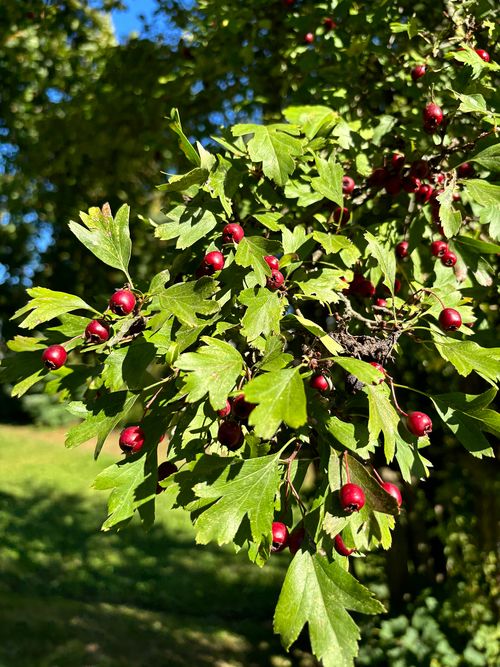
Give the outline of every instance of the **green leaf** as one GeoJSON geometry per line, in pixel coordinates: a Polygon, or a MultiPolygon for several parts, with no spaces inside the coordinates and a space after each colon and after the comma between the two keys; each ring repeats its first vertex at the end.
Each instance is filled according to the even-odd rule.
{"type": "MultiPolygon", "coordinates": [[[[101,472],[94,481],[93,487],[98,490],[113,489],[108,500],[108,517],[101,527],[105,531],[131,518],[136,510],[147,503],[152,503],[156,495],[156,448],[151,451],[134,457],[128,457],[124,460],[110,466],[101,472]]],[[[147,528],[151,521],[147,521],[147,528]]]]}
{"type": "Polygon", "coordinates": [[[27,304],[16,312],[11,319],[15,319],[29,313],[19,325],[20,327],[31,329],[42,323],[49,321],[61,315],[74,310],[83,309],[89,310],[97,312],[83,300],[76,296],[62,292],[53,291],[49,289],[41,287],[35,287],[27,290],[28,295],[33,297],[27,304]]]}
{"type": "Polygon", "coordinates": [[[369,406],[369,416],[368,427],[371,439],[376,440],[382,430],[384,437],[384,453],[388,463],[393,459],[395,452],[396,435],[400,420],[398,415],[389,398],[389,389],[384,385],[375,386],[365,385],[364,390],[368,396],[369,406]]]}
{"type": "Polygon", "coordinates": [[[284,185],[295,168],[295,158],[302,155],[303,148],[301,140],[291,136],[298,134],[299,130],[293,126],[285,124],[275,124],[264,126],[252,124],[241,124],[233,127],[232,131],[235,136],[243,136],[249,134],[254,134],[247,147],[252,162],[262,162],[262,167],[264,174],[278,185],[284,185]]]}
{"type": "Polygon", "coordinates": [[[208,170],[197,166],[196,168],[182,175],[175,175],[170,177],[167,183],[156,186],[156,189],[163,192],[181,192],[189,189],[192,185],[205,183],[209,174],[208,170]]]}
{"type": "Polygon", "coordinates": [[[257,369],[264,371],[272,371],[279,370],[289,365],[292,360],[293,362],[293,356],[283,352],[284,342],[281,338],[274,336],[266,340],[263,359],[257,364],[257,369]]]}
{"type": "Polygon", "coordinates": [[[280,329],[280,318],[282,310],[282,301],[278,295],[265,288],[252,288],[242,291],[238,298],[241,303],[247,306],[245,313],[241,321],[241,333],[249,342],[254,340],[261,334],[267,337],[271,333],[279,333],[280,329]]]}
{"type": "Polygon", "coordinates": [[[326,254],[334,254],[339,253],[346,266],[351,266],[359,258],[361,254],[359,250],[350,239],[341,235],[335,235],[317,231],[313,231],[313,237],[324,247],[326,254]]]}
{"type": "Polygon", "coordinates": [[[300,125],[304,133],[309,140],[312,140],[315,136],[320,135],[324,136],[329,134],[331,130],[336,124],[339,118],[338,113],[327,107],[316,105],[306,105],[302,106],[294,106],[284,109],[283,114],[287,121],[293,124],[300,125]]]}
{"type": "Polygon", "coordinates": [[[465,192],[470,199],[485,206],[490,204],[497,205],[500,203],[500,186],[492,184],[486,181],[478,179],[469,179],[464,182],[464,188],[465,192]]]}
{"type": "Polygon", "coordinates": [[[362,382],[365,384],[379,383],[383,376],[381,372],[368,363],[354,358],[340,357],[336,357],[335,363],[342,367],[347,372],[354,375],[362,382]]]}
{"type": "Polygon", "coordinates": [[[342,279],[344,272],[337,269],[324,268],[320,270],[315,271],[308,274],[308,279],[304,280],[297,280],[296,282],[305,296],[319,301],[323,303],[336,303],[339,299],[338,292],[346,288],[346,284],[342,279]]]}
{"type": "Polygon", "coordinates": [[[493,388],[480,395],[470,395],[454,393],[430,396],[442,420],[469,452],[479,458],[486,456],[493,456],[493,449],[483,434],[484,430],[491,432],[496,436],[500,436],[499,415],[492,410],[485,409],[495,397],[497,389],[493,388]]]}
{"type": "Polygon", "coordinates": [[[167,213],[165,217],[172,221],[157,225],[155,229],[155,236],[162,240],[168,240],[177,238],[176,247],[181,250],[189,247],[205,237],[214,229],[217,224],[217,220],[214,214],[209,210],[200,207],[179,205],[167,213]]]}
{"type": "Polygon", "coordinates": [[[430,476],[429,469],[433,464],[422,456],[419,450],[422,446],[426,446],[430,443],[428,437],[418,439],[410,434],[406,432],[404,439],[398,431],[396,434],[396,459],[400,468],[401,474],[404,480],[410,484],[412,481],[412,476],[418,479],[424,479],[430,476]]]}
{"type": "Polygon", "coordinates": [[[244,518],[248,516],[252,539],[258,543],[265,537],[269,535],[274,513],[274,501],[281,478],[278,453],[273,455],[245,460],[231,458],[223,460],[225,466],[213,482],[205,481],[194,485],[194,492],[200,498],[209,500],[212,504],[198,515],[195,522],[197,543],[206,544],[213,539],[220,545],[232,542],[244,518]]]}
{"type": "Polygon", "coordinates": [[[122,348],[117,347],[112,350],[105,360],[101,376],[106,387],[112,391],[117,391],[125,387],[131,390],[139,390],[152,383],[154,379],[148,371],[149,365],[154,361],[157,351],[155,345],[145,340],[142,337],[135,340],[130,344],[122,348]]]}
{"type": "Polygon", "coordinates": [[[166,288],[166,284],[170,278],[170,273],[168,269],[164,269],[155,275],[153,277],[148,288],[148,294],[153,295],[160,293],[166,288]]]}
{"type": "Polygon", "coordinates": [[[463,245],[474,252],[481,255],[484,254],[492,254],[496,255],[500,254],[500,245],[493,243],[484,241],[466,236],[460,236],[456,238],[455,237],[454,242],[459,245],[463,245]]]}
{"type": "Polygon", "coordinates": [[[343,351],[341,345],[331,338],[328,333],[323,330],[320,326],[311,320],[298,315],[293,315],[296,321],[308,331],[318,338],[324,346],[331,354],[335,355],[343,351]]]}
{"type": "Polygon", "coordinates": [[[7,342],[7,347],[14,352],[27,352],[40,351],[40,357],[47,344],[44,339],[17,335],[7,342]]]}
{"type": "Polygon", "coordinates": [[[108,208],[103,207],[103,211],[96,207],[90,208],[88,214],[81,212],[80,217],[83,225],[73,221],[69,222],[69,228],[82,243],[87,248],[99,259],[106,264],[112,267],[123,271],[130,283],[132,282],[128,273],[128,269],[131,253],[131,244],[129,228],[129,217],[130,207],[124,203],[113,218],[108,208]]]}
{"type": "Polygon", "coordinates": [[[372,597],[372,593],[362,586],[346,571],[335,562],[329,564],[326,558],[318,554],[312,555],[306,551],[298,551],[289,567],[277,606],[274,618],[274,630],[281,635],[284,646],[288,649],[296,640],[307,622],[313,653],[322,663],[324,667],[351,667],[358,650],[357,645],[360,636],[358,628],[346,610],[350,610],[368,614],[376,614],[384,611],[383,606],[372,597]]]}
{"type": "Polygon", "coordinates": [[[183,131],[178,110],[174,108],[171,111],[169,126],[172,131],[179,136],[179,147],[186,156],[188,160],[197,166],[200,166],[201,162],[200,157],[185,135],[183,131]]]}
{"type": "Polygon", "coordinates": [[[484,348],[472,341],[461,341],[449,338],[434,330],[432,332],[433,339],[441,356],[452,364],[460,375],[467,376],[474,371],[479,375],[488,381],[494,383],[500,378],[500,347],[494,348],[484,348]]]}
{"type": "Polygon", "coordinates": [[[206,316],[211,315],[219,311],[220,307],[217,301],[210,299],[218,290],[216,283],[211,279],[207,277],[195,281],[175,284],[168,288],[160,295],[159,299],[161,307],[174,315],[180,322],[192,327],[204,322],[198,315],[202,315],[206,316]]]}
{"type": "Polygon", "coordinates": [[[452,204],[454,187],[453,183],[446,187],[445,189],[437,198],[440,204],[439,211],[439,218],[443,228],[446,237],[451,238],[457,234],[462,224],[462,217],[460,211],[455,211],[452,204]]]}
{"type": "Polygon", "coordinates": [[[458,110],[464,113],[478,113],[483,115],[487,115],[489,114],[484,97],[479,94],[468,95],[455,93],[460,102],[458,110]]]}
{"type": "Polygon", "coordinates": [[[394,250],[392,246],[388,248],[384,247],[370,232],[365,232],[365,238],[368,244],[369,253],[376,261],[384,277],[384,283],[388,288],[393,297],[394,295],[394,288],[396,269],[396,260],[394,250]]]}
{"type": "Polygon", "coordinates": [[[95,457],[97,458],[108,435],[119,423],[131,409],[139,396],[125,391],[121,391],[102,396],[89,409],[82,403],[70,403],[71,412],[81,417],[84,421],[70,429],[66,435],[65,446],[69,448],[75,447],[93,438],[97,438],[95,457]]]}
{"type": "Polygon", "coordinates": [[[357,451],[359,455],[363,454],[358,450],[366,450],[368,443],[368,432],[366,424],[344,422],[337,417],[333,415],[322,425],[329,435],[333,436],[338,443],[344,447],[353,451],[357,451]]]}
{"type": "Polygon", "coordinates": [[[202,341],[207,344],[194,352],[189,352],[181,355],[174,365],[181,370],[188,372],[184,377],[184,390],[188,392],[187,401],[196,402],[204,397],[208,393],[211,405],[215,410],[223,407],[228,395],[234,387],[237,380],[241,375],[244,363],[240,353],[228,343],[214,338],[202,337],[202,341]]]}
{"type": "Polygon", "coordinates": [[[244,387],[245,400],[258,405],[250,414],[249,422],[255,429],[256,435],[269,440],[282,422],[293,428],[298,428],[307,422],[306,399],[303,381],[298,368],[280,370],[255,377],[244,387]]]}
{"type": "Polygon", "coordinates": [[[320,176],[312,179],[311,184],[314,189],[328,199],[343,207],[343,198],[342,183],[343,171],[342,166],[335,161],[335,157],[333,155],[327,160],[317,157],[316,160],[316,165],[320,176]]]}
{"type": "Polygon", "coordinates": [[[497,172],[500,171],[500,144],[497,143],[490,146],[471,157],[466,158],[468,162],[472,161],[476,162],[488,170],[497,172]]]}
{"type": "Polygon", "coordinates": [[[258,236],[249,237],[245,236],[239,243],[235,256],[235,262],[240,266],[245,267],[250,267],[255,271],[258,280],[261,285],[265,284],[267,276],[271,275],[271,270],[264,260],[264,256],[269,255],[274,255],[281,250],[280,244],[275,241],[271,241],[258,236]]]}

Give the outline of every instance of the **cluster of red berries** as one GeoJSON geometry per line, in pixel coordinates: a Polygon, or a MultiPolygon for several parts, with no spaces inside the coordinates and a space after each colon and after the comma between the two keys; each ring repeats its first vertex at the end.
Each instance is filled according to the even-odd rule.
{"type": "MultiPolygon", "coordinates": [[[[109,301],[109,308],[115,315],[122,316],[128,315],[134,310],[136,303],[136,299],[133,293],[127,289],[120,289],[113,294],[109,301]]],[[[110,326],[105,320],[99,319],[94,319],[89,322],[84,331],[84,338],[87,343],[95,344],[99,344],[107,341],[110,336],[110,326]]],[[[49,370],[56,370],[62,367],[66,363],[67,357],[67,350],[61,345],[53,345],[46,348],[42,354],[42,361],[49,370]]]]}
{"type": "MultiPolygon", "coordinates": [[[[412,68],[410,73],[412,79],[415,83],[424,76],[427,72],[427,66],[421,63],[416,65],[412,68]]],[[[476,54],[485,62],[490,62],[490,56],[488,52],[483,49],[479,48],[475,50],[476,54]]]]}
{"type": "Polygon", "coordinates": [[[403,190],[409,194],[414,193],[416,201],[421,204],[425,204],[430,200],[434,193],[434,188],[428,183],[422,183],[424,179],[432,180],[436,183],[442,183],[444,180],[444,174],[440,173],[432,173],[428,162],[419,158],[407,166],[405,156],[399,153],[394,153],[385,166],[376,168],[369,177],[367,182],[369,186],[381,189],[385,188],[386,192],[393,196],[397,195],[403,190]]]}
{"type": "Polygon", "coordinates": [[[231,399],[227,399],[224,407],[217,411],[218,416],[223,420],[220,425],[218,431],[218,439],[220,444],[232,451],[237,450],[243,443],[243,433],[240,422],[246,422],[255,405],[246,401],[243,394],[239,394],[231,399]]]}
{"type": "MultiPolygon", "coordinates": [[[[326,17],[323,21],[324,32],[329,32],[337,27],[336,22],[330,17],[326,17]]],[[[307,32],[304,36],[304,42],[309,45],[313,43],[315,39],[315,34],[312,32],[307,32]]],[[[294,4],[294,0],[283,0],[287,6],[291,6],[294,4]]]]}
{"type": "MultiPolygon", "coordinates": [[[[124,428],[121,432],[119,438],[119,445],[122,451],[127,455],[135,454],[142,450],[145,443],[145,433],[141,426],[135,425],[124,428]]],[[[164,461],[159,466],[157,472],[157,481],[156,494],[161,493],[164,489],[159,483],[178,471],[176,464],[170,461],[164,461]]]]}

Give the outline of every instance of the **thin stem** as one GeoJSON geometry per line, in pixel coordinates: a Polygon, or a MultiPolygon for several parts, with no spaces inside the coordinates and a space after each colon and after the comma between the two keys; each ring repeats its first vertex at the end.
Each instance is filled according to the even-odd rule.
{"type": "Polygon", "coordinates": [[[380,475],[376,469],[372,464],[371,466],[372,470],[377,480],[381,485],[383,484],[383,480],[380,475]]]}
{"type": "Polygon", "coordinates": [[[417,393],[418,393],[427,398],[429,398],[429,395],[422,391],[414,388],[399,384],[395,383],[394,382],[394,386],[403,389],[417,393]]]}
{"type": "Polygon", "coordinates": [[[406,417],[409,415],[401,409],[397,400],[396,393],[395,395],[394,383],[392,379],[393,378],[388,375],[386,375],[387,378],[389,382],[394,402],[396,408],[399,413],[400,414],[406,417]]]}
{"type": "Polygon", "coordinates": [[[346,472],[347,483],[351,483],[349,467],[348,462],[348,455],[347,450],[345,450],[343,455],[346,472]]]}

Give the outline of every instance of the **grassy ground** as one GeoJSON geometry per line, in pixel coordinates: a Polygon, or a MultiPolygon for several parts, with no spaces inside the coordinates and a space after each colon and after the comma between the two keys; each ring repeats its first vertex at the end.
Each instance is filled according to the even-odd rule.
{"type": "Polygon", "coordinates": [[[0,426],[0,667],[130,667],[155,666],[276,667],[310,667],[314,662],[301,650],[286,655],[272,631],[272,615],[287,559],[285,555],[274,559],[263,571],[250,564],[244,555],[235,556],[230,550],[195,546],[191,527],[183,513],[159,509],[157,525],[148,535],[135,523],[119,534],[98,532],[105,515],[106,495],[89,488],[96,474],[117,457],[116,443],[112,442],[98,462],[93,461],[91,447],[68,451],[63,446],[63,432],[37,428],[0,426]]]}

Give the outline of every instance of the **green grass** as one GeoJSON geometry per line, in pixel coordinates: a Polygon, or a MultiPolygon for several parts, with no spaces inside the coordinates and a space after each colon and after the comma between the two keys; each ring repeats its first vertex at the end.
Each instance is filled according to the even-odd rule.
{"type": "Polygon", "coordinates": [[[67,451],[63,445],[63,432],[37,428],[0,426],[0,667],[120,667],[210,665],[217,667],[308,666],[315,664],[306,652],[285,653],[272,631],[272,615],[288,558],[284,554],[271,560],[262,571],[249,563],[244,554],[236,555],[229,549],[195,546],[192,528],[186,515],[178,511],[164,511],[159,497],[157,524],[147,535],[137,522],[118,533],[103,533],[98,530],[105,516],[106,495],[89,488],[97,473],[119,456],[112,441],[111,454],[104,452],[98,462],[94,462],[90,447],[67,451]]]}

